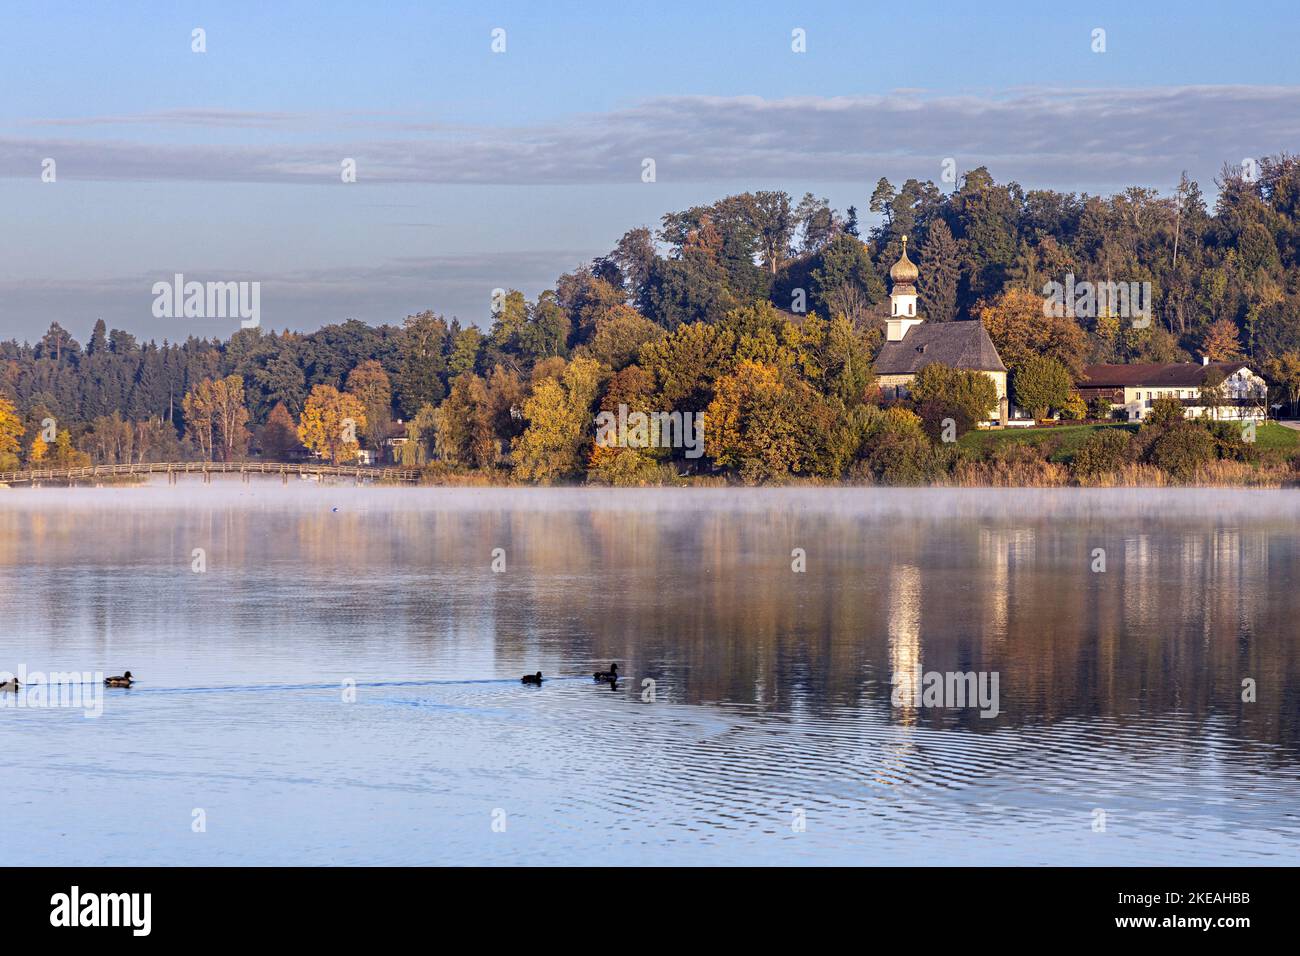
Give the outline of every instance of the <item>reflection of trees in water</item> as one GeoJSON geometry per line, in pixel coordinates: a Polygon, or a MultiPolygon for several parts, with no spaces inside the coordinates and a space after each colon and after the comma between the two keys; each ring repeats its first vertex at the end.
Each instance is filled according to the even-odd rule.
{"type": "MultiPolygon", "coordinates": [[[[582,517],[530,515],[516,531],[527,538],[537,580],[522,595],[536,618],[568,617],[580,623],[574,652],[595,659],[619,658],[668,671],[678,700],[748,702],[779,712],[869,704],[900,721],[888,702],[891,674],[911,660],[922,660],[927,671],[999,670],[1006,720],[1014,723],[1100,714],[1118,718],[1176,712],[1237,722],[1241,733],[1263,740],[1294,741],[1297,728],[1287,708],[1286,688],[1299,671],[1286,626],[1300,606],[1287,583],[1297,564],[1297,540],[1265,526],[1195,528],[1184,521],[1150,521],[1141,535],[1107,523],[1054,523],[1046,519],[991,526],[971,521],[873,524],[783,513],[670,518],[603,512],[582,517]],[[1260,682],[1259,703],[1240,704],[1240,680],[1247,675],[1260,682]],[[808,572],[790,571],[790,548],[808,550],[808,572]],[[1093,547],[1107,549],[1107,572],[1091,572],[1093,547]]],[[[936,726],[993,727],[973,713],[929,711],[918,718],[936,726]]]]}
{"type": "Polygon", "coordinates": [[[1292,528],[1256,518],[1109,517],[842,517],[790,509],[763,512],[375,510],[283,512],[236,508],[0,511],[0,580],[16,621],[57,621],[101,634],[111,627],[216,632],[266,631],[278,620],[308,621],[330,634],[352,628],[357,640],[401,643],[433,658],[454,646],[497,659],[558,659],[569,662],[625,660],[629,674],[655,676],[669,701],[747,703],[777,714],[867,706],[889,721],[987,730],[994,726],[1098,715],[1124,719],[1177,714],[1227,725],[1246,738],[1296,746],[1300,738],[1300,654],[1295,637],[1300,616],[1300,539],[1292,528]],[[919,665],[934,671],[999,670],[1003,717],[985,722],[972,711],[907,713],[890,707],[891,675],[919,665]],[[193,547],[206,548],[209,574],[187,577],[193,547]],[[1243,677],[1258,681],[1258,703],[1240,702],[1243,677]],[[41,584],[43,570],[56,570],[76,591],[41,584]],[[506,548],[507,573],[490,572],[492,548],[506,548]],[[791,548],[807,550],[807,573],[791,571],[791,548]],[[1092,573],[1092,549],[1106,549],[1107,572],[1092,573]],[[212,603],[231,607],[231,621],[211,621],[212,603]],[[122,590],[136,588],[141,597],[122,607],[122,590]]]}

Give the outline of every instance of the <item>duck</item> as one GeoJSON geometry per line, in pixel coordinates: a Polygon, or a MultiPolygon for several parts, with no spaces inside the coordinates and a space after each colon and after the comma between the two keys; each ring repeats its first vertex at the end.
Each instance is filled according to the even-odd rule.
{"type": "Polygon", "coordinates": [[[521,679],[521,683],[540,686],[543,682],[543,677],[542,672],[538,671],[535,675],[524,675],[521,679]]]}
{"type": "Polygon", "coordinates": [[[609,670],[605,671],[598,671],[593,673],[593,680],[598,681],[604,681],[617,680],[618,676],[617,667],[617,663],[611,663],[609,670]]]}
{"type": "Polygon", "coordinates": [[[133,682],[133,676],[129,670],[120,676],[112,676],[105,678],[104,682],[105,686],[112,687],[131,687],[133,682]]]}
{"type": "Polygon", "coordinates": [[[20,689],[21,685],[20,681],[15,676],[11,679],[3,683],[0,683],[0,692],[16,692],[20,689]]]}

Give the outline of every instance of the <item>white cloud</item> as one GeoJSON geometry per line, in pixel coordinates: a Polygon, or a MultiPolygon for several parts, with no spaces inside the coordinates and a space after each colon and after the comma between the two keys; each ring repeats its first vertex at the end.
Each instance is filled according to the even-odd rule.
{"type": "Polygon", "coordinates": [[[1243,86],[1132,89],[1016,89],[997,94],[945,96],[909,91],[880,96],[783,98],[694,96],[659,97],[608,113],[575,115],[560,123],[510,128],[449,126],[380,114],[333,116],[196,109],[116,117],[30,120],[29,135],[0,137],[0,176],[35,176],[40,156],[58,157],[61,177],[95,180],[154,180],[306,183],[337,179],[342,156],[357,158],[362,183],[539,184],[601,184],[639,181],[643,157],[654,157],[660,181],[695,182],[758,180],[868,181],[879,176],[937,178],[942,158],[953,157],[961,170],[987,164],[996,178],[1064,189],[1096,188],[1097,184],[1169,185],[1185,168],[1206,185],[1223,163],[1278,152],[1300,140],[1300,88],[1243,86]],[[208,128],[221,140],[203,144],[188,140],[208,128]],[[167,139],[179,127],[186,128],[187,142],[167,139]],[[63,132],[55,139],[40,134],[53,125],[63,132]],[[230,142],[238,130],[248,130],[246,141],[230,142]],[[266,142],[280,131],[283,142],[266,142]],[[69,134],[92,129],[95,136],[69,134]]]}

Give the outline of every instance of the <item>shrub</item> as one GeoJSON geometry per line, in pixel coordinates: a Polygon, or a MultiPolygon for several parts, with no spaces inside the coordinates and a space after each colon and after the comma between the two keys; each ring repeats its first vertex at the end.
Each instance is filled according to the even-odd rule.
{"type": "Polygon", "coordinates": [[[1169,396],[1163,396],[1153,401],[1151,410],[1142,423],[1147,427],[1160,427],[1185,420],[1184,407],[1180,399],[1169,396]]]}
{"type": "Polygon", "coordinates": [[[1256,444],[1245,441],[1242,422],[1209,422],[1201,424],[1207,427],[1214,439],[1218,458],[1244,462],[1256,462],[1262,457],[1256,444]]]}
{"type": "MultiPolygon", "coordinates": [[[[929,406],[940,422],[944,416],[953,418],[960,436],[977,422],[987,419],[998,404],[997,390],[992,380],[982,372],[956,369],[937,363],[931,363],[920,370],[910,385],[910,391],[920,410],[929,406]],[[941,409],[947,414],[939,414],[941,409]]],[[[942,427],[940,423],[930,435],[936,439],[942,427]]],[[[923,411],[921,418],[929,425],[926,415],[923,411]]]]}
{"type": "Polygon", "coordinates": [[[945,470],[949,461],[956,454],[952,450],[940,451],[933,446],[922,429],[920,417],[902,408],[890,408],[874,420],[866,440],[866,462],[876,480],[884,484],[907,485],[927,483],[945,470]]]}
{"type": "Polygon", "coordinates": [[[1216,454],[1215,440],[1208,430],[1193,423],[1180,421],[1169,426],[1156,437],[1150,448],[1150,461],[1167,472],[1175,479],[1184,482],[1190,481],[1201,466],[1215,460],[1216,454]]]}
{"type": "Polygon", "coordinates": [[[623,448],[601,448],[602,455],[592,454],[587,476],[591,484],[601,484],[619,487],[640,486],[657,483],[662,478],[659,464],[655,459],[637,449],[623,448]]]}
{"type": "Polygon", "coordinates": [[[951,420],[956,438],[971,430],[974,424],[967,410],[959,405],[952,404],[942,399],[934,398],[922,402],[918,409],[924,431],[931,440],[937,442],[942,440],[946,421],[951,420]]]}
{"type": "Polygon", "coordinates": [[[1061,409],[1062,417],[1068,420],[1081,421],[1087,417],[1088,413],[1088,407],[1081,397],[1076,394],[1071,394],[1061,409]]]}
{"type": "Polygon", "coordinates": [[[1102,396],[1093,400],[1089,404],[1091,414],[1095,418],[1104,420],[1111,418],[1113,410],[1113,404],[1109,398],[1102,396]]]}
{"type": "Polygon", "coordinates": [[[1106,429],[1090,435],[1082,444],[1073,458],[1073,469],[1076,476],[1083,479],[1093,479],[1101,475],[1116,471],[1131,460],[1131,442],[1128,433],[1119,429],[1106,429]]]}

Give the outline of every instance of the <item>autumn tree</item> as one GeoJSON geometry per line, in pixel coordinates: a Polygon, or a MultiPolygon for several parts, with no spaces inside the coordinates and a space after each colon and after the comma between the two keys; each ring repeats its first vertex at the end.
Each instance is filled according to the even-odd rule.
{"type": "Polygon", "coordinates": [[[447,460],[471,468],[486,468],[495,464],[499,447],[493,427],[487,384],[481,377],[470,373],[464,373],[454,380],[448,397],[439,408],[437,420],[438,448],[447,460]]]}
{"type": "Polygon", "coordinates": [[[223,461],[233,461],[245,455],[250,436],[246,428],[249,416],[245,401],[244,383],[242,377],[233,374],[212,382],[213,409],[212,415],[218,447],[223,461]]]}
{"type": "Polygon", "coordinates": [[[519,478],[544,482],[577,476],[585,470],[588,450],[594,442],[595,424],[593,412],[600,390],[602,376],[599,363],[592,359],[579,357],[570,362],[559,379],[547,377],[537,383],[523,410],[527,427],[516,443],[514,454],[514,471],[519,478]]]}
{"type": "MultiPolygon", "coordinates": [[[[672,449],[660,447],[629,447],[597,442],[592,448],[588,458],[589,480],[604,484],[623,485],[635,485],[644,483],[654,477],[660,460],[671,457],[672,449]]],[[[619,415],[621,405],[628,415],[638,412],[648,416],[656,410],[654,377],[639,365],[631,364],[617,372],[611,377],[601,395],[599,402],[599,411],[619,415]]]]}
{"type": "Polygon", "coordinates": [[[1212,323],[1208,328],[1202,340],[1201,353],[1212,362],[1225,362],[1240,357],[1242,353],[1236,324],[1231,319],[1221,318],[1212,323]]]}
{"type": "Polygon", "coordinates": [[[39,467],[45,460],[48,450],[48,444],[45,440],[42,434],[38,431],[33,437],[30,443],[27,456],[27,461],[30,466],[35,467],[39,467]]]}
{"type": "Polygon", "coordinates": [[[426,404],[419,409],[416,414],[406,421],[405,428],[407,441],[399,446],[399,460],[402,465],[408,467],[420,467],[431,461],[436,454],[438,413],[436,408],[431,404],[426,404]]]}
{"type": "Polygon", "coordinates": [[[638,363],[655,377],[663,410],[695,411],[704,409],[710,400],[712,386],[717,377],[728,372],[736,343],[734,332],[705,322],[680,326],[671,333],[642,346],[638,363]]]}
{"type": "Polygon", "coordinates": [[[1043,296],[1031,291],[1017,288],[1009,288],[979,309],[979,316],[1004,362],[1013,369],[1025,364],[1031,357],[1044,357],[1053,359],[1065,367],[1070,375],[1079,375],[1087,358],[1087,337],[1074,319],[1067,315],[1055,316],[1045,313],[1043,296]]]}
{"type": "Polygon", "coordinates": [[[283,462],[288,460],[292,453],[301,447],[297,434],[296,426],[284,402],[279,402],[273,408],[266,422],[259,431],[259,444],[262,456],[268,460],[283,462]]]}
{"type": "Polygon", "coordinates": [[[212,380],[205,378],[196,384],[190,392],[186,394],[182,402],[187,432],[191,440],[197,445],[199,453],[205,460],[211,461],[213,456],[216,421],[216,398],[212,380]]]}
{"type": "Polygon", "coordinates": [[[664,330],[629,306],[619,304],[597,318],[594,334],[586,346],[590,356],[615,370],[625,367],[635,359],[643,345],[664,335],[664,330]]]}
{"type": "Polygon", "coordinates": [[[517,371],[497,365],[487,379],[487,399],[491,425],[495,438],[504,443],[506,448],[510,447],[526,427],[522,409],[527,396],[525,386],[517,371]]]}
{"type": "Polygon", "coordinates": [[[69,469],[86,467],[91,464],[90,456],[73,445],[70,430],[61,428],[57,433],[53,454],[50,457],[50,467],[57,469],[69,469]]]}
{"type": "Polygon", "coordinates": [[[706,453],[719,465],[739,467],[747,479],[760,480],[803,470],[804,464],[802,443],[799,434],[800,424],[793,414],[796,410],[776,367],[742,359],[733,372],[717,380],[714,397],[703,416],[706,453]]]}
{"type": "Polygon", "coordinates": [[[391,422],[392,395],[389,377],[378,360],[370,359],[355,367],[349,374],[345,390],[356,397],[362,406],[366,420],[364,435],[377,460],[383,449],[391,422]]]}
{"type": "Polygon", "coordinates": [[[1286,396],[1288,402],[1292,407],[1292,414],[1295,415],[1297,410],[1296,406],[1300,401],[1300,351],[1288,350],[1265,364],[1264,369],[1266,375],[1286,396]]]}
{"type": "Polygon", "coordinates": [[[0,395],[0,470],[16,470],[18,466],[18,453],[24,431],[23,423],[13,403],[0,395]]]}
{"type": "Polygon", "coordinates": [[[332,386],[322,384],[314,387],[308,397],[298,429],[298,438],[306,448],[335,465],[356,459],[360,446],[356,436],[365,426],[365,411],[359,400],[351,394],[341,393],[332,386]]]}

